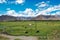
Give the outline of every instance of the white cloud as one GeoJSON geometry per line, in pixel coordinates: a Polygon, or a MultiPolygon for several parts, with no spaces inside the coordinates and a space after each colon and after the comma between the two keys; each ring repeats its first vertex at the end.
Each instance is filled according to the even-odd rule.
{"type": "Polygon", "coordinates": [[[12,10],[9,8],[5,9],[8,10],[12,10]]]}
{"type": "Polygon", "coordinates": [[[17,16],[17,12],[16,14],[15,10],[8,10],[6,14],[7,15],[13,16],[17,16]]]}
{"type": "MultiPolygon", "coordinates": [[[[38,9],[39,10],[37,15],[35,16],[42,15],[55,15],[51,13],[50,12],[58,10],[60,10],[60,5],[56,5],[52,7],[50,7],[48,8],[42,11],[41,11],[38,9]]],[[[56,16],[56,13],[55,14],[56,16]]]]}
{"type": "MultiPolygon", "coordinates": [[[[7,8],[7,15],[14,16],[16,17],[18,16],[18,17],[21,17],[22,16],[22,17],[35,17],[40,15],[60,15],[60,11],[57,12],[54,12],[54,13],[50,13],[57,10],[60,10],[60,4],[59,5],[50,6],[47,9],[40,10],[40,8],[37,8],[36,10],[32,10],[31,8],[26,8],[24,11],[19,11],[19,12],[16,12],[15,10],[12,10],[10,8],[7,8]]],[[[47,3],[44,2],[41,2],[41,4],[40,7],[44,7],[47,6],[47,3]],[[42,4],[44,4],[42,5],[42,4]],[[44,5],[44,6],[43,6],[44,5]]],[[[48,4],[49,5],[49,4],[48,4]]]]}
{"type": "Polygon", "coordinates": [[[35,13],[34,10],[33,10],[30,8],[26,8],[25,10],[21,12],[22,14],[22,16],[27,17],[35,17],[35,13]]]}
{"type": "Polygon", "coordinates": [[[26,17],[35,17],[41,15],[60,15],[60,11],[52,13],[51,12],[58,10],[60,10],[60,5],[56,5],[52,7],[50,7],[42,11],[38,9],[35,10],[35,11],[30,8],[27,8],[23,11],[16,12],[15,10],[11,10],[10,8],[7,8],[8,12],[7,10],[7,15],[14,16],[16,16],[21,17],[19,16],[26,17]]]}
{"type": "Polygon", "coordinates": [[[5,0],[0,0],[0,3],[4,3],[11,4],[22,4],[26,1],[24,0],[17,0],[13,1],[5,0]]]}
{"type": "Polygon", "coordinates": [[[0,0],[0,3],[6,3],[6,0],[0,0]]]}
{"type": "Polygon", "coordinates": [[[24,12],[25,15],[29,16],[33,16],[35,14],[33,10],[30,8],[26,8],[26,10],[24,12]]]}
{"type": "Polygon", "coordinates": [[[44,7],[49,6],[48,4],[43,1],[44,2],[41,2],[35,5],[36,6],[40,7],[44,7]]]}
{"type": "Polygon", "coordinates": [[[55,13],[57,14],[55,15],[60,15],[60,11],[59,11],[55,13]]]}
{"type": "Polygon", "coordinates": [[[21,14],[18,14],[15,10],[8,10],[6,14],[7,15],[16,17],[20,17],[24,15],[21,14]]]}
{"type": "Polygon", "coordinates": [[[28,8],[27,8],[23,11],[16,12],[15,10],[10,10],[10,8],[6,8],[8,9],[6,14],[8,15],[18,17],[16,16],[20,17],[18,16],[27,17],[34,17],[35,15],[34,16],[34,11],[32,9],[28,8]]]}
{"type": "Polygon", "coordinates": [[[15,3],[18,4],[22,4],[26,1],[24,0],[16,0],[15,3]]]}

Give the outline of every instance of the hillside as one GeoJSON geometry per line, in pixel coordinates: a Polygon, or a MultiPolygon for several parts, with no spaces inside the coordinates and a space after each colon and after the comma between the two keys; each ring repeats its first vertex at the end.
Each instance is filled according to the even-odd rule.
{"type": "Polygon", "coordinates": [[[11,21],[16,20],[16,17],[6,15],[2,15],[1,17],[0,15],[0,21],[11,21]]]}
{"type": "Polygon", "coordinates": [[[33,19],[34,20],[60,20],[60,16],[56,15],[40,15],[38,16],[33,19]]]}
{"type": "Polygon", "coordinates": [[[60,20],[60,16],[56,15],[40,15],[36,17],[17,17],[5,15],[1,15],[3,16],[0,16],[0,21],[13,21],[24,20],[60,20]]]}

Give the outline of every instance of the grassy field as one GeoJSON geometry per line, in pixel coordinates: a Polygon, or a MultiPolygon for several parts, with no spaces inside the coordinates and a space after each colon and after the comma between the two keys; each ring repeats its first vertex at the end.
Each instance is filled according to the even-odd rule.
{"type": "Polygon", "coordinates": [[[60,36],[60,21],[17,21],[15,22],[0,22],[0,33],[5,33],[11,35],[22,36],[20,35],[24,36],[22,35],[29,36],[44,36],[48,35],[59,34],[60,36]]]}

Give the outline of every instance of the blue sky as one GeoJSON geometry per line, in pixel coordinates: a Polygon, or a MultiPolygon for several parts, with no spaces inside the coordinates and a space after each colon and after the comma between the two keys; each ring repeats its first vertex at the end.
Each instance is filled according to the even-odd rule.
{"type": "Polygon", "coordinates": [[[40,15],[51,15],[49,14],[53,15],[57,15],[55,14],[59,15],[60,13],[60,1],[58,0],[0,0],[0,15],[5,15],[18,16],[30,17],[34,17],[40,15]]]}

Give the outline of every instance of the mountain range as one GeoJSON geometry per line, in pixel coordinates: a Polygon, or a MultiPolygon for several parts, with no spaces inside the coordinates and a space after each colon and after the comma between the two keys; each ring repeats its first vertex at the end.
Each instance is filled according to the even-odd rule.
{"type": "Polygon", "coordinates": [[[13,21],[24,20],[60,20],[60,15],[40,15],[36,17],[16,17],[7,15],[3,15],[1,16],[0,17],[0,21],[13,21]]]}

